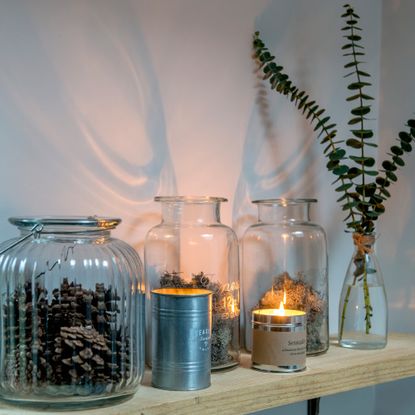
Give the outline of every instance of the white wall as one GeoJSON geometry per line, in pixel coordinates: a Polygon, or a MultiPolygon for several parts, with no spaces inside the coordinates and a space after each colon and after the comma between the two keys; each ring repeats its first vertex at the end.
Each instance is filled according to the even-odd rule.
{"type": "MultiPolygon", "coordinates": [[[[96,214],[122,216],[123,222],[116,234],[142,251],[144,235],[159,219],[159,208],[151,201],[155,194],[207,194],[229,197],[229,203],[223,206],[223,222],[233,225],[239,236],[254,219],[255,209],[250,202],[253,198],[287,196],[318,197],[319,203],[312,216],[327,230],[330,253],[330,303],[331,331],[337,330],[337,304],[343,277],[352,249],[349,235],[343,233],[342,217],[321,152],[311,128],[285,100],[260,85],[255,75],[250,49],[252,33],[258,29],[269,46],[299,85],[309,90],[339,125],[340,134],[345,135],[348,112],[345,102],[347,81],[342,78],[344,61],[340,54],[342,1],[318,0],[208,0],[0,0],[0,137],[2,148],[0,155],[1,192],[0,217],[1,241],[17,234],[7,221],[11,215],[64,214],[96,214]]],[[[393,136],[414,113],[415,85],[411,80],[415,58],[413,40],[415,31],[411,20],[415,6],[409,1],[360,0],[353,2],[361,16],[367,54],[367,68],[375,81],[371,92],[380,99],[374,109],[373,129],[379,132],[381,151],[390,146],[393,136]]],[[[385,274],[390,302],[391,330],[414,331],[415,283],[412,274],[415,245],[412,214],[415,185],[412,179],[415,163],[409,155],[409,167],[403,173],[380,225],[379,253],[385,274]]],[[[356,403],[355,415],[382,414],[387,400],[397,415],[406,415],[415,408],[414,400],[402,409],[393,384],[323,399],[321,415],[350,413],[352,402],[356,403]]],[[[267,411],[275,415],[305,413],[305,403],[267,411]]]]}
{"type": "MultiPolygon", "coordinates": [[[[389,302],[390,322],[391,330],[409,332],[415,332],[415,280],[414,276],[415,266],[415,219],[413,214],[415,205],[415,166],[414,153],[407,157],[408,163],[399,173],[399,184],[392,189],[392,197],[386,207],[388,211],[381,220],[379,230],[378,254],[382,262],[389,302]]],[[[413,78],[415,59],[415,27],[412,18],[415,14],[415,4],[412,0],[396,1],[384,1],[382,11],[382,39],[380,109],[379,117],[380,139],[380,153],[384,154],[403,127],[404,121],[415,118],[415,83],[413,78]]],[[[378,415],[412,415],[415,411],[415,379],[408,379],[376,387],[376,403],[374,413],[378,415]]]]}

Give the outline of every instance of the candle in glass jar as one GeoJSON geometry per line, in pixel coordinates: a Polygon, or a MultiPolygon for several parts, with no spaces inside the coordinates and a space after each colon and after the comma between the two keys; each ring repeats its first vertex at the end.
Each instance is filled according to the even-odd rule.
{"type": "Polygon", "coordinates": [[[271,372],[294,372],[303,370],[306,366],[306,314],[304,311],[284,309],[282,301],[279,308],[273,309],[262,309],[254,310],[252,314],[252,328],[253,334],[252,357],[252,367],[259,370],[271,372]]]}

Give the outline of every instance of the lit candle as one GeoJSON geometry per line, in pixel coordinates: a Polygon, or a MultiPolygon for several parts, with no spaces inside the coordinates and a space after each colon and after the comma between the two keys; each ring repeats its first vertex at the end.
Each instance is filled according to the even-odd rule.
{"type": "Polygon", "coordinates": [[[253,343],[252,348],[252,367],[259,370],[273,372],[293,372],[305,369],[306,351],[306,313],[302,311],[284,309],[284,303],[282,300],[279,308],[271,309],[262,309],[254,310],[252,316],[253,343]]]}

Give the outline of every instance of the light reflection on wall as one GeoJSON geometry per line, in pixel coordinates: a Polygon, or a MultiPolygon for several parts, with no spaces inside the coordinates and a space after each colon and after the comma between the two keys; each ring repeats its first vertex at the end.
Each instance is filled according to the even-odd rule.
{"type": "Polygon", "coordinates": [[[113,2],[102,1],[97,7],[96,2],[71,1],[67,2],[21,2],[3,13],[3,34],[0,40],[6,63],[0,69],[0,107],[7,107],[12,114],[3,125],[10,137],[17,136],[20,142],[10,142],[9,168],[16,170],[13,154],[20,155],[22,147],[28,151],[17,160],[22,170],[11,182],[6,194],[10,209],[15,215],[12,204],[32,214],[101,214],[123,217],[123,225],[114,233],[141,249],[145,231],[159,219],[151,205],[154,194],[176,194],[175,177],[168,147],[163,110],[158,84],[135,11],[125,2],[122,8],[113,2]],[[6,22],[5,16],[14,21],[14,26],[6,22]],[[13,39],[13,48],[6,45],[13,39]]]}

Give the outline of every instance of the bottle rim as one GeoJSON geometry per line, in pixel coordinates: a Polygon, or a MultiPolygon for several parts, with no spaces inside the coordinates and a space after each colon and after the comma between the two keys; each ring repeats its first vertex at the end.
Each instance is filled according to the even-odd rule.
{"type": "Polygon", "coordinates": [[[16,216],[8,219],[11,224],[23,229],[30,228],[38,224],[46,226],[72,226],[92,228],[102,230],[110,230],[115,228],[121,222],[120,218],[93,216],[16,216]]]}
{"type": "Polygon", "coordinates": [[[317,203],[318,201],[317,199],[313,198],[271,198],[269,199],[263,199],[253,200],[252,203],[255,204],[274,205],[283,207],[296,205],[310,203],[317,203]]]}
{"type": "Polygon", "coordinates": [[[157,202],[180,203],[188,203],[201,204],[228,202],[228,199],[223,197],[203,196],[190,196],[185,195],[181,196],[158,196],[154,197],[154,201],[157,202]]]}

